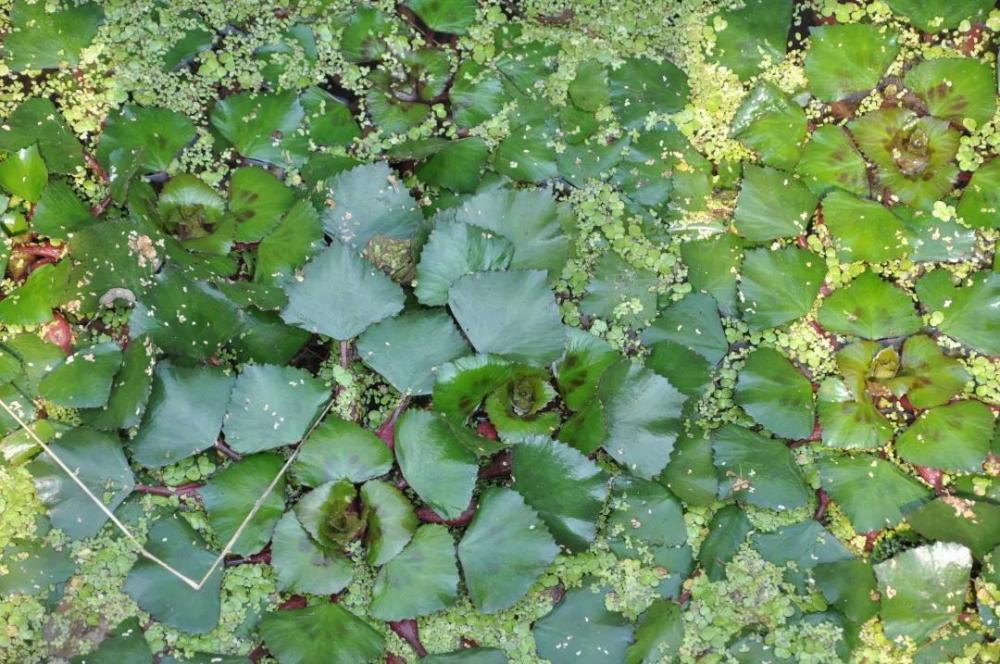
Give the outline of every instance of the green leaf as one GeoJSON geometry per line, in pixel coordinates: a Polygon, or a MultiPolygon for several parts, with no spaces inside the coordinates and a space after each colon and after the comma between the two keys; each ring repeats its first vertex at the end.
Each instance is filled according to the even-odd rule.
{"type": "Polygon", "coordinates": [[[921,326],[921,321],[914,308],[912,299],[902,290],[871,272],[865,272],[844,287],[825,298],[817,316],[820,325],[838,334],[851,335],[869,339],[877,339],[909,335],[918,331],[921,326]]]}
{"type": "Polygon", "coordinates": [[[994,228],[1000,225],[996,212],[1000,205],[1000,159],[991,159],[975,171],[963,192],[957,208],[958,215],[966,225],[976,228],[994,228]]]}
{"type": "Polygon", "coordinates": [[[480,186],[482,174],[490,153],[490,145],[483,139],[476,136],[447,141],[429,158],[416,168],[415,174],[423,182],[459,193],[466,193],[475,191],[480,186]]]}
{"type": "Polygon", "coordinates": [[[290,156],[282,141],[275,139],[275,133],[280,137],[288,137],[298,128],[304,117],[304,111],[293,90],[271,94],[261,94],[250,92],[231,94],[217,102],[211,112],[210,123],[243,157],[257,161],[283,166],[290,156]]]}
{"type": "Polygon", "coordinates": [[[334,243],[311,260],[302,271],[302,277],[291,282],[286,288],[289,302],[280,315],[287,323],[340,340],[348,340],[360,334],[373,323],[396,314],[403,308],[404,296],[401,288],[372,265],[343,244],[334,243]]]}
{"type": "Polygon", "coordinates": [[[997,89],[996,76],[991,65],[973,58],[940,58],[922,62],[908,71],[904,79],[905,85],[916,93],[925,103],[930,114],[936,117],[959,122],[967,118],[980,125],[990,120],[997,109],[997,89]]]}
{"type": "Polygon", "coordinates": [[[733,234],[725,233],[709,239],[686,242],[681,245],[681,257],[688,269],[688,280],[695,292],[704,292],[714,297],[720,310],[726,315],[735,315],[737,308],[737,276],[744,254],[741,238],[733,234]]]}
{"type": "Polygon", "coordinates": [[[527,506],[519,494],[506,488],[490,488],[484,491],[475,515],[458,546],[458,553],[469,594],[478,611],[491,614],[514,605],[521,598],[555,558],[560,549],[534,510],[527,506]]]}
{"type": "Polygon", "coordinates": [[[789,323],[807,314],[810,310],[822,286],[826,273],[826,265],[821,257],[809,251],[792,246],[776,250],[756,249],[746,252],[740,282],[740,308],[743,320],[747,322],[751,330],[759,331],[789,323]]]}
{"type": "MultiPolygon", "coordinates": [[[[203,634],[215,628],[220,618],[220,592],[223,574],[221,565],[210,574],[201,589],[195,590],[158,563],[140,556],[126,578],[123,589],[141,608],[160,623],[189,634],[203,634]]],[[[178,514],[156,520],[149,528],[146,549],[155,556],[195,582],[201,581],[217,556],[207,549],[201,536],[178,514]]]]}
{"type": "Polygon", "coordinates": [[[466,34],[467,30],[476,22],[477,6],[476,0],[408,0],[407,5],[432,31],[454,34],[466,34]]]}
{"type": "Polygon", "coordinates": [[[478,464],[474,453],[464,446],[449,423],[442,417],[429,411],[411,410],[403,414],[397,423],[395,452],[402,474],[414,492],[444,519],[457,519],[469,506],[476,483],[478,464]]]}
{"type": "Polygon", "coordinates": [[[462,223],[439,221],[435,226],[422,250],[417,269],[417,281],[414,291],[419,301],[427,306],[447,304],[448,288],[459,278],[475,272],[506,269],[510,266],[513,255],[513,244],[508,240],[478,227],[462,223]]]}
{"type": "Polygon", "coordinates": [[[305,494],[294,506],[294,510],[300,522],[315,540],[325,547],[341,549],[361,535],[365,524],[363,519],[356,508],[357,488],[347,480],[341,480],[324,484],[305,494]]]}
{"type": "Polygon", "coordinates": [[[957,542],[970,548],[976,557],[982,559],[1000,543],[1000,507],[990,502],[969,500],[952,496],[945,496],[936,499],[908,515],[907,519],[914,531],[931,540],[957,542]]]}
{"type": "Polygon", "coordinates": [[[386,162],[358,166],[337,175],[329,182],[327,207],[322,212],[321,217],[325,233],[348,245],[362,250],[374,237],[408,238],[413,235],[423,218],[420,208],[398,176],[393,173],[386,162]]]}
{"type": "Polygon", "coordinates": [[[51,100],[43,97],[33,97],[23,101],[9,114],[0,130],[0,150],[11,152],[37,144],[47,167],[50,172],[65,174],[73,174],[77,168],[84,165],[82,146],[62,115],[51,100]]]}
{"type": "Polygon", "coordinates": [[[185,31],[183,35],[162,55],[162,70],[167,72],[176,70],[189,63],[200,53],[212,47],[215,43],[216,33],[200,28],[192,28],[185,31]]]}
{"type": "Polygon", "coordinates": [[[431,393],[438,368],[445,363],[467,354],[470,350],[451,318],[446,313],[437,311],[414,311],[374,324],[357,341],[357,351],[362,360],[403,394],[422,395],[431,393]]]}
{"type": "MultiPolygon", "coordinates": [[[[775,85],[766,82],[754,88],[737,112],[732,125],[733,136],[740,139],[746,146],[758,153],[762,164],[791,171],[798,162],[808,136],[806,112],[789,96],[785,94],[775,85]]],[[[769,0],[781,4],[790,9],[790,2],[786,0],[769,0]]],[[[757,0],[759,4],[764,0],[757,0]]]]}
{"type": "Polygon", "coordinates": [[[506,101],[501,81],[493,69],[483,66],[471,59],[465,59],[459,66],[454,76],[450,94],[451,108],[455,123],[461,128],[471,128],[496,115],[506,101]]]}
{"type": "Polygon", "coordinates": [[[347,479],[356,484],[386,474],[391,470],[393,461],[392,452],[379,437],[352,422],[330,415],[322,421],[304,442],[295,461],[291,467],[291,471],[298,481],[307,486],[316,487],[326,482],[347,479]]]}
{"type": "Polygon", "coordinates": [[[891,192],[892,197],[915,207],[930,211],[934,202],[944,197],[949,192],[959,171],[953,162],[960,144],[960,134],[946,121],[928,116],[920,117],[911,110],[895,107],[889,107],[868,113],[850,123],[849,128],[861,150],[869,160],[876,164],[880,182],[891,192]]]}
{"type": "Polygon", "coordinates": [[[22,285],[9,293],[0,302],[0,322],[9,325],[34,325],[49,322],[52,318],[52,311],[67,299],[67,282],[70,272],[70,261],[62,261],[54,265],[46,264],[33,271],[22,285]]]}
{"type": "Polygon", "coordinates": [[[666,658],[676,657],[683,643],[685,627],[681,609],[678,604],[666,599],[657,599],[640,617],[635,634],[634,642],[627,650],[625,656],[625,664],[656,664],[666,658]]]}
{"type": "Polygon", "coordinates": [[[871,564],[860,559],[851,559],[822,563],[813,568],[812,575],[820,592],[831,607],[839,611],[852,623],[859,625],[867,621],[878,612],[878,603],[872,597],[876,587],[876,581],[871,564]]]}
{"type": "Polygon", "coordinates": [[[461,424],[476,410],[487,395],[500,387],[513,377],[516,366],[500,357],[488,355],[472,355],[442,365],[438,371],[433,393],[433,404],[435,410],[442,413],[452,422],[461,424]]]}
{"type": "Polygon", "coordinates": [[[991,356],[1000,355],[1000,336],[996,333],[1000,326],[1000,310],[994,305],[1000,297],[1000,276],[994,271],[985,270],[968,275],[960,286],[955,286],[951,280],[950,273],[944,270],[938,270],[925,274],[917,283],[916,290],[923,308],[929,312],[940,312],[944,319],[936,326],[941,332],[979,351],[991,356]]]}
{"type": "Polygon", "coordinates": [[[751,538],[752,544],[765,560],[780,567],[791,563],[797,571],[810,570],[818,565],[853,559],[853,555],[837,538],[813,518],[780,528],[771,532],[754,534],[751,538]]]}
{"type": "Polygon", "coordinates": [[[577,328],[568,328],[567,333],[567,344],[564,356],[556,365],[554,371],[559,391],[567,407],[576,411],[583,409],[596,397],[598,384],[605,370],[620,357],[609,344],[602,339],[577,328]]]}
{"type": "Polygon", "coordinates": [[[607,519],[607,532],[611,541],[613,551],[620,557],[639,557],[627,554],[629,550],[635,550],[637,542],[653,548],[680,546],[686,542],[687,532],[684,522],[684,514],[679,500],[662,485],[652,481],[624,476],[615,478],[611,502],[611,509],[607,519]]]}
{"type": "Polygon", "coordinates": [[[153,655],[145,637],[138,617],[133,617],[122,621],[104,639],[96,649],[85,655],[80,655],[70,658],[70,664],[120,664],[124,662],[131,664],[150,664],[154,662],[153,655]]]}
{"type": "Polygon", "coordinates": [[[385,650],[384,636],[366,622],[338,604],[332,603],[322,603],[307,608],[281,611],[267,614],[260,621],[259,630],[266,646],[280,664],[354,664],[371,661],[381,657],[385,650]],[[336,647],[331,648],[331,643],[335,643],[336,647]]]}
{"type": "Polygon", "coordinates": [[[814,26],[810,28],[810,45],[805,60],[805,71],[812,93],[822,101],[833,102],[858,93],[865,92],[877,85],[899,51],[896,34],[887,28],[869,24],[856,23],[814,26]]]}
{"type": "MultiPolygon", "coordinates": [[[[53,454],[74,471],[75,476],[112,511],[133,491],[134,478],[117,438],[107,433],[78,427],[65,432],[57,439],[51,440],[48,445],[53,454]]],[[[28,469],[35,483],[35,491],[41,503],[46,506],[53,526],[62,529],[70,538],[79,539],[95,536],[108,518],[46,451],[29,465],[28,469]]]]}
{"type": "Polygon", "coordinates": [[[401,552],[380,569],[375,581],[372,599],[369,609],[371,615],[382,620],[402,620],[431,614],[454,604],[458,597],[459,575],[455,555],[455,544],[446,526],[430,524],[418,528],[410,541],[401,552]]]}
{"type": "Polygon", "coordinates": [[[128,177],[129,169],[135,169],[141,174],[167,171],[177,154],[196,137],[196,130],[190,119],[180,113],[165,108],[125,105],[116,113],[110,116],[102,133],[96,156],[101,163],[111,174],[112,182],[119,177],[128,177]]]}
{"type": "Polygon", "coordinates": [[[596,536],[598,519],[608,493],[608,474],[576,449],[545,437],[535,436],[525,439],[514,446],[512,461],[513,488],[520,493],[530,507],[535,509],[559,544],[575,551],[585,550],[596,536]]]}
{"type": "Polygon", "coordinates": [[[920,414],[910,427],[897,438],[896,449],[902,459],[912,464],[952,471],[979,471],[990,450],[990,443],[994,430],[994,418],[990,408],[981,402],[969,399],[934,408],[920,414]]]}
{"type": "Polygon", "coordinates": [[[668,60],[659,63],[647,58],[633,58],[627,60],[609,73],[609,80],[612,106],[619,121],[628,129],[641,129],[652,112],[668,114],[680,111],[687,102],[689,91],[687,77],[682,70],[668,60]]]}
{"type": "Polygon", "coordinates": [[[815,130],[809,137],[795,171],[815,194],[821,195],[831,190],[843,190],[861,197],[867,196],[870,192],[866,163],[843,127],[832,125],[823,125],[815,130]]]}
{"type": "Polygon", "coordinates": [[[714,461],[719,475],[721,497],[732,495],[744,502],[759,507],[780,511],[793,510],[807,504],[812,496],[812,492],[806,483],[790,449],[781,441],[768,438],[744,428],[727,423],[713,434],[714,461]]]}
{"type": "Polygon", "coordinates": [[[803,183],[788,173],[770,168],[749,165],[744,168],[744,177],[733,218],[737,232],[749,241],[758,242],[784,237],[798,236],[804,233],[816,208],[817,198],[803,183]]]}
{"type": "Polygon", "coordinates": [[[361,494],[367,525],[365,534],[366,556],[369,564],[375,566],[383,565],[393,559],[411,539],[419,524],[411,503],[401,491],[388,482],[373,480],[365,483],[361,490],[361,494]]]}
{"type": "Polygon", "coordinates": [[[273,488],[263,497],[265,492],[278,475],[285,461],[277,453],[251,455],[228,466],[213,476],[199,491],[210,524],[219,541],[228,542],[241,526],[253,507],[263,498],[260,508],[247,524],[230,551],[237,555],[250,555],[259,551],[270,541],[272,532],[284,509],[284,477],[280,478],[273,488]]]}
{"type": "Polygon", "coordinates": [[[633,625],[623,616],[605,609],[605,596],[608,592],[606,588],[594,593],[588,586],[567,591],[561,602],[548,614],[537,621],[532,629],[538,655],[553,664],[606,664],[623,662],[633,637],[633,625]]]}
{"type": "Polygon", "coordinates": [[[820,385],[817,407],[823,443],[827,447],[843,449],[870,449],[883,447],[893,436],[893,426],[866,397],[853,394],[844,381],[831,376],[820,385]]]}
{"type": "Polygon", "coordinates": [[[324,549],[314,542],[299,522],[294,512],[290,511],[281,517],[274,529],[272,545],[272,563],[277,579],[277,589],[292,593],[311,593],[319,595],[328,595],[340,592],[349,584],[353,576],[353,565],[347,557],[336,551],[324,549]]]}
{"type": "Polygon", "coordinates": [[[249,167],[235,170],[231,175],[229,191],[229,212],[237,221],[235,240],[242,242],[253,242],[262,240],[277,224],[294,200],[294,193],[266,169],[249,167]]]}
{"type": "Polygon", "coordinates": [[[801,440],[809,437],[814,427],[813,391],[810,380],[779,352],[763,346],[750,354],[743,369],[740,373],[735,392],[735,401],[758,423],[777,435],[787,438],[801,440]]]}
{"type": "Polygon", "coordinates": [[[902,221],[887,208],[875,202],[861,199],[841,191],[833,191],[823,199],[824,222],[830,231],[842,262],[864,261],[875,263],[901,258],[907,253],[907,234],[902,221]]]}
{"type": "Polygon", "coordinates": [[[484,272],[460,277],[449,290],[449,306],[465,335],[478,352],[499,354],[521,362],[532,364],[545,364],[557,358],[563,350],[565,333],[554,298],[547,285],[546,272],[534,271],[484,272]]]}
{"type": "Polygon", "coordinates": [[[234,380],[219,368],[205,367],[180,367],[167,362],[160,362],[154,373],[152,390],[143,420],[138,432],[129,445],[133,459],[147,468],[157,468],[174,463],[213,446],[220,432],[234,380]]]}
{"type": "Polygon", "coordinates": [[[786,50],[786,42],[792,16],[792,2],[788,0],[750,0],[741,7],[720,12],[718,17],[724,27],[715,31],[714,60],[737,74],[740,78],[745,80],[758,73],[765,62],[773,65],[783,61],[786,50]]]}
{"type": "Polygon", "coordinates": [[[942,349],[932,338],[925,335],[915,335],[905,340],[902,351],[902,364],[897,376],[885,382],[898,397],[905,394],[914,407],[924,409],[945,404],[961,391],[970,378],[963,364],[959,359],[945,355],[942,349]]]}
{"type": "Polygon", "coordinates": [[[103,406],[108,402],[112,387],[112,383],[122,364],[122,351],[116,342],[104,342],[88,347],[79,349],[46,374],[39,383],[39,395],[53,403],[72,408],[93,408],[103,406]]]}
{"type": "Polygon", "coordinates": [[[252,453],[297,442],[303,437],[320,409],[330,398],[327,386],[303,369],[265,365],[247,365],[236,379],[227,410],[224,431],[228,445],[239,453],[252,453]]]}
{"type": "MultiPolygon", "coordinates": [[[[564,203],[557,202],[551,191],[544,189],[517,189],[499,188],[476,195],[455,209],[455,221],[486,229],[511,242],[515,250],[509,266],[517,270],[548,270],[549,281],[555,281],[571,253],[570,242],[563,229],[574,227],[575,221],[571,207],[564,203]]],[[[497,267],[487,269],[503,269],[497,267]]]]}
{"type": "Polygon", "coordinates": [[[648,323],[656,314],[657,295],[655,290],[659,283],[656,274],[648,270],[634,267],[615,253],[611,252],[599,258],[594,268],[593,275],[580,302],[580,311],[587,315],[621,322],[630,327],[636,328],[648,323]]]}
{"type": "Polygon", "coordinates": [[[320,246],[323,235],[318,213],[307,201],[299,201],[291,207],[277,226],[258,246],[256,267],[254,275],[255,282],[270,283],[278,283],[288,278],[312,256],[316,247],[320,246]]]}
{"type": "Polygon", "coordinates": [[[461,650],[450,653],[428,655],[420,659],[420,664],[508,664],[508,660],[503,651],[491,648],[464,648],[461,650]]]}
{"type": "Polygon", "coordinates": [[[157,274],[150,289],[140,297],[129,319],[130,333],[134,335],[146,334],[158,346],[168,353],[203,360],[213,356],[236,334],[240,322],[236,305],[206,283],[192,280],[177,269],[168,269],[157,274]]]}
{"type": "Polygon", "coordinates": [[[890,559],[874,566],[881,596],[881,617],[886,636],[891,639],[906,637],[919,644],[927,640],[932,633],[955,618],[962,610],[973,560],[968,549],[956,544],[938,542],[905,551],[890,559]]]}
{"type": "Polygon", "coordinates": [[[610,103],[610,92],[608,86],[607,73],[603,64],[595,60],[585,60],[577,66],[575,78],[569,83],[568,94],[573,103],[582,110],[593,112],[610,103]]]}
{"type": "Polygon", "coordinates": [[[657,475],[666,466],[680,429],[681,408],[686,398],[665,379],[651,371],[624,359],[607,370],[601,380],[598,390],[599,397],[604,406],[604,418],[609,435],[602,447],[630,473],[648,479],[657,475]]]}
{"type": "Polygon", "coordinates": [[[819,460],[819,470],[823,488],[844,512],[857,532],[864,533],[898,525],[907,513],[912,511],[928,499],[930,493],[924,486],[891,463],[873,456],[861,455],[854,457],[839,455],[819,460]]]}
{"type": "Polygon", "coordinates": [[[17,0],[9,12],[9,31],[5,38],[3,46],[6,63],[15,72],[30,70],[59,68],[64,66],[75,67],[79,64],[79,52],[90,44],[104,18],[104,12],[98,3],[85,3],[55,11],[51,5],[27,0],[17,0]]]}
{"type": "Polygon", "coordinates": [[[984,19],[996,4],[990,0],[886,0],[886,4],[897,14],[902,15],[922,31],[933,33],[956,28],[965,20],[975,23],[984,19]]]}
{"type": "Polygon", "coordinates": [[[39,233],[55,239],[67,239],[72,236],[73,232],[94,224],[96,220],[88,207],[83,204],[69,185],[60,181],[52,181],[46,186],[37,203],[31,221],[32,228],[39,233]]]}
{"type": "Polygon", "coordinates": [[[0,578],[0,591],[8,598],[16,594],[39,595],[68,580],[76,570],[76,564],[70,554],[68,547],[55,548],[42,542],[14,540],[1,551],[0,559],[6,571],[0,578]]]}
{"type": "Polygon", "coordinates": [[[704,506],[714,502],[718,486],[718,482],[713,460],[711,440],[705,431],[693,426],[690,431],[686,428],[678,438],[668,464],[658,480],[688,505],[704,506]]]}
{"type": "Polygon", "coordinates": [[[48,178],[48,171],[37,145],[33,144],[10,154],[0,163],[0,185],[11,194],[33,203],[39,200],[47,184],[48,178]]]}
{"type": "Polygon", "coordinates": [[[698,550],[698,560],[704,569],[708,578],[712,581],[724,579],[726,566],[746,539],[747,535],[754,529],[742,508],[736,505],[726,505],[717,511],[708,526],[708,533],[698,550]]]}
{"type": "Polygon", "coordinates": [[[543,183],[558,177],[557,155],[552,145],[556,139],[557,132],[545,123],[535,125],[525,125],[513,128],[511,132],[496,148],[493,157],[492,166],[494,171],[516,182],[525,183],[543,183]]]}
{"type": "Polygon", "coordinates": [[[691,397],[699,397],[705,392],[712,380],[712,365],[694,351],[678,343],[671,341],[660,341],[650,347],[650,353],[645,362],[646,366],[658,374],[664,377],[682,393],[691,397]]]}

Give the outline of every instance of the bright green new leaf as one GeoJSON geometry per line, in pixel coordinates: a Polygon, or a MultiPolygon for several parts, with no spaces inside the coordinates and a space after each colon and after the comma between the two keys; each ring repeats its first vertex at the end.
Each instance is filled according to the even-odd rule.
{"type": "Polygon", "coordinates": [[[814,26],[810,28],[810,45],[805,61],[805,72],[808,77],[811,91],[822,101],[833,102],[855,94],[865,92],[876,86],[899,51],[897,36],[887,28],[869,24],[858,23],[814,26]]]}

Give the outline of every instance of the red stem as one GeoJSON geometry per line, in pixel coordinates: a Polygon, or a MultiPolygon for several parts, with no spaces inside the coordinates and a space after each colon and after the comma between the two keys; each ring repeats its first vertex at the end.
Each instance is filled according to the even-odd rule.
{"type": "Polygon", "coordinates": [[[390,621],[389,626],[397,635],[409,644],[419,657],[423,657],[428,654],[419,637],[419,632],[418,623],[413,619],[407,619],[399,621],[390,621]]]}
{"type": "Polygon", "coordinates": [[[468,524],[472,519],[475,514],[477,506],[474,500],[459,517],[455,519],[445,519],[433,511],[430,507],[424,506],[417,509],[416,514],[419,520],[424,523],[443,524],[450,526],[463,526],[468,524]]]}
{"type": "Polygon", "coordinates": [[[221,440],[217,440],[214,445],[214,449],[224,456],[233,461],[239,461],[243,458],[241,455],[230,448],[221,440]]]}
{"type": "Polygon", "coordinates": [[[134,489],[137,493],[168,497],[175,496],[180,496],[196,494],[202,485],[197,483],[191,483],[175,487],[159,486],[155,486],[140,484],[136,484],[134,489]]]}

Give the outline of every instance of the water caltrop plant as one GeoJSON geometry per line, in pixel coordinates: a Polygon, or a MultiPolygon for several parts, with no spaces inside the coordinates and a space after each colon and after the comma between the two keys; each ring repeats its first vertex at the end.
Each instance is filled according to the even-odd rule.
{"type": "Polygon", "coordinates": [[[0,663],[587,664],[1000,661],[1000,260],[1000,114],[997,103],[1000,9],[993,0],[151,0],[3,0],[0,11],[0,663]]]}

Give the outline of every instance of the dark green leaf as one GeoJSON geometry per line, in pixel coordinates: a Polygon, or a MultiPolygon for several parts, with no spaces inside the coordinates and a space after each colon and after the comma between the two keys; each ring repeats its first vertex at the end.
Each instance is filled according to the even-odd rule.
{"type": "Polygon", "coordinates": [[[250,555],[260,550],[270,541],[272,532],[284,509],[284,478],[280,478],[274,486],[265,496],[265,492],[278,475],[285,461],[280,455],[270,453],[248,456],[217,473],[199,491],[210,525],[220,541],[228,542],[243,524],[247,516],[259,501],[263,500],[258,510],[246,525],[230,551],[237,555],[250,555]]]}
{"type": "Polygon", "coordinates": [[[740,308],[742,316],[752,330],[758,331],[792,322],[809,312],[822,286],[826,273],[826,266],[823,259],[810,251],[791,246],[776,250],[756,249],[746,252],[740,282],[740,308]]]}
{"type": "Polygon", "coordinates": [[[275,612],[265,615],[259,624],[259,630],[270,653],[274,655],[280,664],[355,664],[372,661],[382,656],[385,649],[384,637],[366,622],[341,606],[333,603],[322,603],[307,608],[275,612]]]}
{"type": "Polygon", "coordinates": [[[311,260],[303,269],[301,278],[296,278],[286,288],[289,302],[281,314],[285,321],[314,333],[324,334],[339,340],[348,340],[358,335],[374,323],[398,313],[403,307],[404,296],[400,287],[344,244],[334,243],[311,260]]]}
{"type": "Polygon", "coordinates": [[[79,349],[46,374],[39,383],[39,394],[53,403],[71,408],[94,408],[106,405],[111,393],[112,383],[122,364],[122,351],[116,342],[105,342],[79,349]]]}
{"type": "Polygon", "coordinates": [[[353,576],[353,565],[347,557],[336,551],[324,549],[314,542],[299,522],[294,512],[289,511],[280,519],[274,529],[272,545],[272,562],[277,578],[278,588],[285,592],[327,595],[339,592],[349,584],[353,576]]]}
{"type": "Polygon", "coordinates": [[[740,373],[735,393],[735,400],[755,421],[779,436],[795,439],[806,439],[813,432],[814,422],[813,392],[810,380],[779,352],[763,346],[750,354],[743,369],[740,373]]]}
{"type": "Polygon", "coordinates": [[[315,487],[330,481],[347,479],[354,483],[359,483],[388,473],[392,467],[392,452],[379,437],[352,422],[330,415],[312,432],[303,444],[290,470],[299,481],[307,486],[315,487]]]}
{"type": "Polygon", "coordinates": [[[396,426],[396,441],[395,450],[400,469],[412,489],[441,516],[447,519],[456,519],[468,508],[477,478],[478,464],[474,453],[464,446],[446,419],[430,411],[410,410],[401,416],[396,426]]]}
{"type": "Polygon", "coordinates": [[[488,614],[510,607],[518,601],[555,558],[560,549],[538,516],[516,492],[504,488],[490,488],[484,492],[475,516],[458,546],[458,553],[469,594],[478,610],[488,614]]]}
{"type": "Polygon", "coordinates": [[[805,481],[790,449],[781,441],[770,439],[744,428],[728,423],[716,431],[713,436],[714,461],[719,473],[720,493],[732,495],[749,504],[759,507],[781,511],[797,509],[808,503],[813,493],[805,481]]]}
{"type": "Polygon", "coordinates": [[[861,455],[854,457],[843,455],[822,459],[819,465],[820,477],[825,490],[844,512],[857,532],[864,533],[898,525],[907,513],[920,506],[929,496],[929,492],[924,486],[891,463],[873,456],[861,455]]]}
{"type": "Polygon", "coordinates": [[[155,369],[152,390],[142,423],[136,436],[129,445],[133,458],[145,467],[156,468],[171,464],[213,446],[220,433],[234,378],[225,375],[221,369],[208,367],[181,367],[162,361],[155,369]]]}
{"type": "Polygon", "coordinates": [[[744,168],[744,178],[733,218],[737,232],[748,240],[755,242],[802,235],[809,224],[817,203],[817,197],[800,181],[788,173],[770,168],[749,165],[744,168]]]}
{"type": "Polygon", "coordinates": [[[824,300],[817,317],[818,322],[824,327],[836,333],[874,339],[909,335],[920,329],[922,323],[915,310],[913,300],[905,292],[871,272],[865,272],[845,287],[839,289],[824,300]]]}
{"type": "Polygon", "coordinates": [[[455,546],[451,535],[445,525],[427,524],[417,529],[412,538],[403,550],[381,568],[375,580],[372,599],[369,609],[371,615],[383,620],[400,620],[431,614],[454,604],[458,597],[459,575],[455,555],[455,546]]]}

